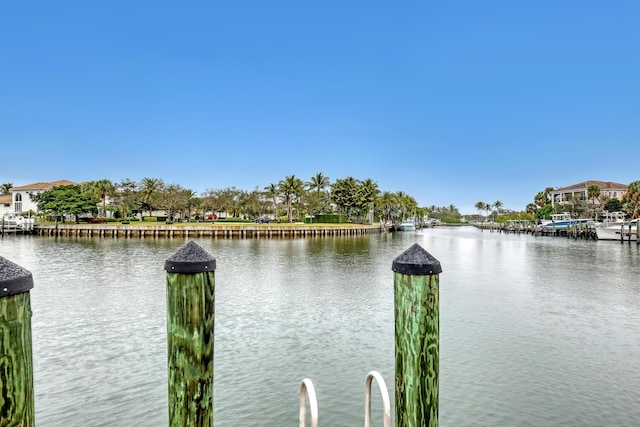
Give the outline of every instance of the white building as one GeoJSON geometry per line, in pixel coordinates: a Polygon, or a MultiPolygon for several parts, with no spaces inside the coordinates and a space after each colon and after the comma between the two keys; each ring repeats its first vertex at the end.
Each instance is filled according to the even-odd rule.
{"type": "Polygon", "coordinates": [[[3,196],[0,199],[0,208],[3,214],[10,213],[28,213],[29,211],[38,212],[37,205],[31,200],[31,194],[38,194],[58,186],[67,185],[77,185],[76,183],[65,180],[58,180],[60,181],[48,182],[40,182],[11,188],[9,196],[3,196]]]}

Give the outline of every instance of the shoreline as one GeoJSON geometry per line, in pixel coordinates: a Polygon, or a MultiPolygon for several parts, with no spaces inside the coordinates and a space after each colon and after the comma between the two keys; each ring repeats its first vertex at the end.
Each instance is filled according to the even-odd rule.
{"type": "Polygon", "coordinates": [[[66,224],[49,225],[35,224],[32,234],[41,236],[110,237],[114,238],[173,237],[249,238],[313,237],[318,236],[334,236],[361,235],[386,232],[389,228],[378,225],[354,224],[215,224],[200,225],[155,223],[157,224],[66,224]]]}

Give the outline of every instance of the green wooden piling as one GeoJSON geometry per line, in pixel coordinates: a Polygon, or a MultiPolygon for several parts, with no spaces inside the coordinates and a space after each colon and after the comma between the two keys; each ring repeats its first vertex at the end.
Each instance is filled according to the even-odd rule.
{"type": "Polygon", "coordinates": [[[215,283],[214,279],[215,259],[193,241],[190,241],[166,260],[164,268],[167,272],[167,305],[167,319],[169,415],[169,426],[176,427],[213,426],[214,374],[214,327],[215,283]]]}
{"type": "Polygon", "coordinates": [[[395,380],[395,427],[438,426],[439,341],[439,274],[442,270],[439,261],[416,243],[394,260],[392,266],[394,273],[395,346],[396,375],[395,380]]]}
{"type": "Polygon", "coordinates": [[[34,426],[34,403],[32,349],[31,320],[32,315],[29,290],[33,288],[32,273],[0,256],[0,410],[0,426],[11,426],[30,427],[34,426]]]}

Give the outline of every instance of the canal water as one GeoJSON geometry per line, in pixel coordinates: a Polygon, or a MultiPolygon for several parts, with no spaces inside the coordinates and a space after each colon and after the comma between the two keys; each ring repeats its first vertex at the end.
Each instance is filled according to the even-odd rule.
{"type": "MultiPolygon", "coordinates": [[[[282,239],[196,239],[197,243],[216,258],[215,391],[215,426],[297,426],[300,381],[307,376],[315,383],[322,426],[362,426],[365,374],[377,369],[386,380],[393,401],[394,369],[393,259],[416,242],[441,261],[440,290],[440,426],[573,426],[640,426],[640,248],[634,244],[491,233],[470,227],[452,228],[441,227],[414,232],[361,236],[282,239]]],[[[35,285],[31,292],[36,424],[40,426],[161,426],[167,424],[167,375],[164,261],[187,242],[182,239],[116,239],[22,236],[8,236],[0,241],[0,255],[32,271],[35,285]]],[[[374,425],[381,425],[380,393],[373,389],[374,425]]]]}

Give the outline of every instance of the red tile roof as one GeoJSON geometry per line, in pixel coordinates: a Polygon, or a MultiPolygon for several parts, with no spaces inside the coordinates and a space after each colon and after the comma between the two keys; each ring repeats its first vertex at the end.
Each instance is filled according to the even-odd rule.
{"type": "Polygon", "coordinates": [[[45,191],[58,186],[67,185],[77,185],[77,183],[66,180],[58,180],[60,181],[48,182],[41,182],[20,186],[11,188],[11,191],[40,190],[45,191]]]}
{"type": "Polygon", "coordinates": [[[625,191],[628,189],[628,185],[614,182],[609,182],[593,180],[589,180],[583,182],[566,187],[560,188],[553,192],[568,192],[574,190],[580,190],[588,188],[591,185],[595,185],[599,186],[601,190],[614,190],[625,191]]]}

